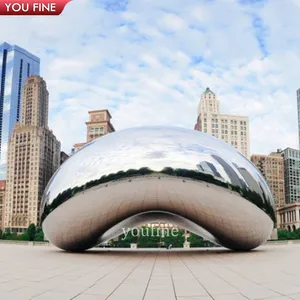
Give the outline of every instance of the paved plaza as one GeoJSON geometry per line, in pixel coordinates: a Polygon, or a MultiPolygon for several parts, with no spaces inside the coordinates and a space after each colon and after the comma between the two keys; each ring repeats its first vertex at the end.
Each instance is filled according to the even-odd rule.
{"type": "Polygon", "coordinates": [[[170,299],[187,300],[207,300],[211,299],[222,300],[265,299],[275,300],[294,299],[300,299],[300,245],[281,245],[263,246],[252,252],[233,252],[222,249],[189,251],[163,250],[157,251],[135,250],[127,250],[111,251],[94,249],[85,253],[77,254],[63,252],[52,246],[32,246],[8,245],[0,244],[0,300],[28,300],[65,300],[74,299],[78,300],[127,299],[166,300],[170,299]]]}

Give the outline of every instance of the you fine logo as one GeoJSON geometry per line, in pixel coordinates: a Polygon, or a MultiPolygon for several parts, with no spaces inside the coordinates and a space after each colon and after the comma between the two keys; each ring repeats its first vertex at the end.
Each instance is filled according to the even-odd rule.
{"type": "Polygon", "coordinates": [[[0,15],[60,15],[67,3],[72,0],[0,0],[0,15]]]}

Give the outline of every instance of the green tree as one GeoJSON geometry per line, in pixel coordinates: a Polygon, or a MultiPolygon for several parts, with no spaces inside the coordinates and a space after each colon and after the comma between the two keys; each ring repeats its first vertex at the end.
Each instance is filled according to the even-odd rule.
{"type": "Polygon", "coordinates": [[[182,248],[185,240],[184,234],[184,230],[180,229],[176,230],[177,231],[170,229],[168,229],[168,233],[163,236],[162,240],[166,246],[170,245],[171,243],[173,248],[182,248]]]}
{"type": "Polygon", "coordinates": [[[190,233],[190,235],[189,239],[188,239],[190,243],[190,247],[211,247],[215,245],[212,242],[205,240],[200,236],[197,235],[193,233],[190,233]]]}
{"type": "Polygon", "coordinates": [[[281,240],[290,240],[292,236],[292,233],[290,231],[283,229],[278,229],[278,239],[281,240]]]}
{"type": "Polygon", "coordinates": [[[143,227],[138,229],[141,231],[138,237],[138,247],[141,248],[157,248],[161,242],[162,238],[161,238],[159,230],[156,228],[151,228],[143,227]]]}
{"type": "Polygon", "coordinates": [[[3,235],[3,239],[8,240],[18,240],[20,239],[18,235],[15,233],[10,233],[8,232],[3,235]]]}
{"type": "Polygon", "coordinates": [[[111,246],[113,247],[130,248],[130,244],[133,243],[137,243],[137,236],[133,236],[131,231],[127,232],[126,235],[124,234],[123,233],[120,237],[119,235],[118,241],[110,241],[111,246]]]}
{"type": "Polygon", "coordinates": [[[34,224],[30,224],[27,230],[28,240],[30,241],[34,241],[36,233],[36,226],[34,224]]]}
{"type": "Polygon", "coordinates": [[[29,236],[27,231],[25,232],[21,235],[19,237],[20,240],[25,241],[29,241],[29,236]]]}
{"type": "Polygon", "coordinates": [[[35,241],[44,241],[44,234],[42,230],[42,228],[38,227],[40,228],[37,228],[35,237],[35,241]]]}

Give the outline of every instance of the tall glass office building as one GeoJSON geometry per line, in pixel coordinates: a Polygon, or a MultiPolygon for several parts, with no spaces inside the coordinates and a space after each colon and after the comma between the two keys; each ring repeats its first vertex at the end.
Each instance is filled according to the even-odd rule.
{"type": "Polygon", "coordinates": [[[299,148],[300,150],[300,87],[297,91],[297,102],[298,118],[298,134],[299,148]]]}
{"type": "Polygon", "coordinates": [[[8,141],[16,123],[20,119],[21,102],[22,88],[27,77],[33,75],[39,75],[40,69],[40,59],[27,51],[15,45],[9,45],[8,43],[0,44],[0,179],[5,179],[6,175],[6,171],[7,149],[8,141]]]}

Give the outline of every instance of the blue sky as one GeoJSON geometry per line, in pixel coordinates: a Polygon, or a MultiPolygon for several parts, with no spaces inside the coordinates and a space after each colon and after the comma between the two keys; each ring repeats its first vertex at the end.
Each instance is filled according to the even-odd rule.
{"type": "Polygon", "coordinates": [[[109,108],[113,117],[112,122],[117,130],[140,125],[175,125],[193,129],[197,116],[197,108],[200,95],[208,85],[219,97],[222,112],[250,116],[251,153],[266,153],[289,146],[294,148],[298,146],[296,91],[300,86],[300,0],[294,0],[116,0],[73,0],[59,17],[0,17],[0,40],[21,46],[41,58],[41,74],[47,82],[50,95],[50,127],[61,141],[63,150],[69,152],[73,144],[85,140],[85,122],[88,117],[87,110],[109,108]]]}

